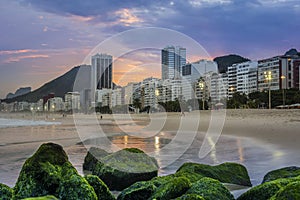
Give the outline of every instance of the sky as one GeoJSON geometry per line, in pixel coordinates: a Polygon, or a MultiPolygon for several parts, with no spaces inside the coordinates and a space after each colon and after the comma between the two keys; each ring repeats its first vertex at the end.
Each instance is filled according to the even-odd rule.
{"type": "MultiPolygon", "coordinates": [[[[110,48],[128,49],[132,50],[119,56],[114,67],[114,81],[124,84],[129,81],[134,81],[149,76],[160,77],[160,49],[167,45],[180,45],[186,47],[189,61],[193,61],[203,58],[209,58],[229,54],[238,54],[253,60],[261,59],[283,54],[290,48],[300,49],[300,39],[299,35],[300,27],[300,0],[294,0],[180,0],[176,1],[148,0],[84,0],[0,0],[0,71],[0,99],[5,97],[8,92],[14,92],[20,87],[25,87],[29,86],[35,89],[66,72],[75,66],[89,61],[87,57],[102,42],[114,37],[118,43],[110,48]],[[189,39],[178,41],[174,44],[170,44],[171,40],[167,40],[168,33],[160,38],[160,35],[147,39],[153,43],[161,38],[160,42],[151,49],[134,50],[130,47],[138,37],[134,35],[129,37],[126,31],[146,28],[155,27],[185,35],[189,39]],[[204,50],[201,55],[194,52],[184,42],[190,39],[202,46],[204,50]]],[[[95,50],[102,51],[101,47],[95,50]]]]}

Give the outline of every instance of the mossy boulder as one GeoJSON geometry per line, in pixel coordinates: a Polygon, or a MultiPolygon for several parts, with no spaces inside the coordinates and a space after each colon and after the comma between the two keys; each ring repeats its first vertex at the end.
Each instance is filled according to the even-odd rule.
{"type": "Polygon", "coordinates": [[[108,155],[109,155],[109,153],[102,149],[94,147],[91,147],[88,152],[86,156],[85,157],[83,165],[83,170],[92,171],[95,167],[99,159],[100,159],[108,155]]]}
{"type": "Polygon", "coordinates": [[[186,194],[180,197],[176,198],[176,200],[205,200],[202,196],[195,194],[186,194]]]}
{"type": "Polygon", "coordinates": [[[234,198],[232,194],[230,192],[222,183],[217,180],[210,178],[205,177],[196,182],[197,183],[192,184],[192,187],[185,193],[188,194],[194,194],[198,195],[202,197],[206,200],[214,200],[218,199],[227,200],[234,200],[234,198]]]}
{"type": "Polygon", "coordinates": [[[291,178],[287,179],[279,179],[272,181],[263,183],[263,184],[256,186],[244,193],[239,197],[238,196],[238,200],[267,200],[274,196],[275,195],[282,189],[283,189],[289,184],[299,180],[299,178],[291,178]]]}
{"type": "Polygon", "coordinates": [[[191,183],[190,182],[187,178],[181,177],[175,177],[170,181],[165,183],[158,187],[154,194],[150,197],[150,199],[163,200],[167,200],[176,198],[181,196],[191,187],[191,183]]]}
{"type": "Polygon", "coordinates": [[[158,172],[158,168],[157,161],[153,158],[149,156],[142,151],[138,149],[132,148],[124,149],[111,154],[104,157],[99,160],[96,165],[92,172],[93,175],[97,175],[100,179],[104,181],[107,186],[112,190],[122,190],[128,187],[134,183],[140,181],[146,181],[151,179],[157,176],[158,172]]]}
{"type": "Polygon", "coordinates": [[[288,178],[300,176],[300,168],[295,166],[290,166],[292,167],[287,167],[283,168],[268,172],[264,177],[263,182],[263,183],[271,181],[282,178],[288,178]]]}
{"type": "Polygon", "coordinates": [[[92,175],[89,175],[85,176],[85,178],[88,182],[94,189],[97,196],[99,200],[114,200],[115,198],[112,194],[109,189],[105,184],[98,176],[92,175]]]}
{"type": "Polygon", "coordinates": [[[61,146],[53,143],[45,143],[47,144],[42,144],[35,154],[26,160],[22,168],[15,186],[14,189],[14,198],[19,199],[31,197],[37,197],[49,195],[55,196],[60,199],[83,199],[90,200],[98,199],[93,189],[84,178],[79,175],[77,171],[68,160],[68,158],[65,152],[61,146]]]}
{"type": "Polygon", "coordinates": [[[203,164],[193,163],[185,163],[178,169],[176,173],[181,173],[185,172],[197,174],[201,176],[206,177],[212,178],[218,180],[223,183],[229,183],[246,186],[252,186],[247,170],[243,165],[236,163],[224,163],[216,166],[212,166],[203,164]]]}
{"type": "Polygon", "coordinates": [[[155,177],[149,181],[143,181],[137,182],[125,189],[121,192],[117,199],[119,200],[132,199],[137,199],[135,200],[142,199],[147,199],[151,197],[159,187],[169,182],[172,182],[173,179],[177,177],[173,174],[171,174],[166,176],[155,177]]]}
{"type": "Polygon", "coordinates": [[[296,181],[296,182],[289,183],[289,184],[279,190],[270,200],[279,200],[277,199],[284,200],[299,200],[300,198],[300,181],[296,181]]]}
{"type": "Polygon", "coordinates": [[[25,200],[58,200],[55,196],[49,195],[47,196],[41,197],[37,197],[22,199],[25,200]]]}
{"type": "Polygon", "coordinates": [[[3,200],[8,200],[12,199],[13,194],[13,190],[8,186],[4,184],[0,183],[0,199],[3,200]]]}
{"type": "Polygon", "coordinates": [[[203,178],[203,175],[197,173],[189,172],[183,170],[178,172],[177,172],[173,175],[176,177],[184,177],[188,179],[190,179],[188,180],[192,183],[194,183],[198,181],[203,178]]]}
{"type": "Polygon", "coordinates": [[[137,182],[122,191],[117,198],[117,200],[129,200],[127,199],[134,200],[145,200],[149,198],[153,195],[157,188],[157,186],[151,181],[140,181],[142,182],[137,182]]]}

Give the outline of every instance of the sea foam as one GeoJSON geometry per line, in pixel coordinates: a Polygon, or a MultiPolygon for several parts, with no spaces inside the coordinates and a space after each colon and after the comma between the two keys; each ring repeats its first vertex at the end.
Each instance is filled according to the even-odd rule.
{"type": "Polygon", "coordinates": [[[41,126],[54,125],[58,125],[62,123],[60,122],[50,122],[39,120],[26,120],[14,119],[10,119],[0,118],[0,128],[16,127],[27,126],[41,126]]]}

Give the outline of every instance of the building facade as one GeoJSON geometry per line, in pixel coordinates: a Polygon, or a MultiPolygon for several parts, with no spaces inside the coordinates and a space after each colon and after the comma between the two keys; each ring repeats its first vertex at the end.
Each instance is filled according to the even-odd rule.
{"type": "Polygon", "coordinates": [[[258,62],[254,61],[249,61],[247,62],[241,63],[236,65],[236,81],[237,79],[236,86],[236,91],[242,94],[246,94],[247,95],[250,93],[257,91],[257,72],[258,62]]]}
{"type": "Polygon", "coordinates": [[[103,54],[97,54],[93,56],[92,55],[91,61],[92,65],[91,72],[91,94],[92,102],[95,102],[95,91],[98,89],[104,89],[102,88],[111,89],[113,88],[112,76],[113,64],[113,58],[111,55],[103,54]]]}
{"type": "Polygon", "coordinates": [[[172,46],[168,46],[163,49],[162,48],[161,54],[162,74],[162,80],[171,79],[179,79],[181,75],[181,69],[186,63],[186,49],[182,47],[177,46],[177,47],[172,46]]]}

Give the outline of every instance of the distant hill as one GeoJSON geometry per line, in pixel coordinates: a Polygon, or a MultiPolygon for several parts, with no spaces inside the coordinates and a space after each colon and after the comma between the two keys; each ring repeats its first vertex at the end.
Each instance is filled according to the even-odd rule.
{"type": "Polygon", "coordinates": [[[231,66],[233,64],[241,63],[243,62],[250,61],[250,60],[241,56],[232,54],[231,55],[227,55],[219,57],[214,58],[213,61],[215,61],[218,65],[218,69],[220,73],[224,73],[227,72],[229,66],[231,66]]]}
{"type": "Polygon", "coordinates": [[[8,99],[23,95],[28,93],[31,92],[31,87],[23,87],[18,89],[17,89],[15,93],[11,93],[7,94],[6,98],[8,99]]]}
{"type": "Polygon", "coordinates": [[[29,93],[16,97],[8,99],[2,100],[5,102],[9,103],[17,101],[37,102],[37,101],[50,93],[54,93],[56,97],[64,97],[64,95],[68,92],[69,92],[73,91],[73,87],[77,74],[80,74],[80,84],[75,84],[80,86],[77,87],[78,91],[80,89],[87,88],[89,87],[90,77],[90,66],[86,65],[81,65],[83,66],[78,66],[73,68],[69,71],[67,72],[63,75],[45,84],[41,87],[29,93]]]}
{"type": "Polygon", "coordinates": [[[284,54],[286,56],[295,56],[300,55],[300,51],[299,53],[295,48],[293,48],[291,49],[284,54]]]}

